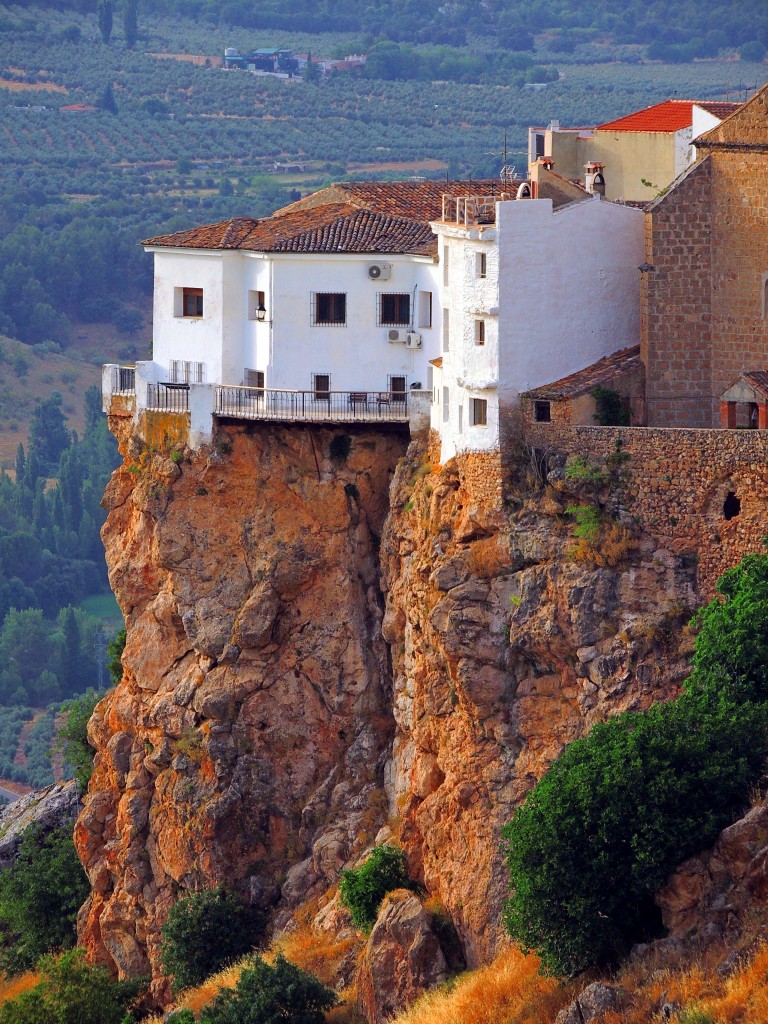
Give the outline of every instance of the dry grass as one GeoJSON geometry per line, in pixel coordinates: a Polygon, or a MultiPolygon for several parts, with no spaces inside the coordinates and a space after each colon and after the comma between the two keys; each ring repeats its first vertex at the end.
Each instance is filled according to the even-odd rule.
{"type": "Polygon", "coordinates": [[[620,564],[639,544],[626,528],[617,523],[611,523],[606,527],[601,528],[599,537],[594,540],[579,538],[568,548],[567,555],[574,562],[591,566],[601,566],[614,567],[620,564]]]}
{"type": "Polygon", "coordinates": [[[574,987],[540,975],[538,957],[525,955],[513,948],[505,952],[492,964],[459,977],[452,986],[441,988],[428,993],[408,1010],[396,1018],[393,1024],[542,1024],[553,1021],[558,1011],[571,1001],[577,991],[574,987]]]}
{"type": "Polygon", "coordinates": [[[509,570],[509,554],[501,538],[497,536],[478,540],[470,545],[467,561],[468,566],[473,575],[482,578],[493,578],[500,575],[509,570]]]}
{"type": "Polygon", "coordinates": [[[41,978],[37,972],[27,972],[13,977],[8,977],[4,975],[0,975],[0,1005],[19,996],[35,987],[41,978]]]}

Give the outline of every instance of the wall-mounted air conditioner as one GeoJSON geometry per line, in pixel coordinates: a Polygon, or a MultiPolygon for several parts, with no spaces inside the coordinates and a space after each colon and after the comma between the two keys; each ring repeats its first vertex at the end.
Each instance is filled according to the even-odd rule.
{"type": "Polygon", "coordinates": [[[405,329],[398,329],[394,328],[388,330],[387,334],[389,343],[398,343],[407,344],[407,340],[409,336],[409,331],[405,329]]]}
{"type": "Polygon", "coordinates": [[[392,266],[391,264],[384,263],[380,264],[371,264],[368,266],[367,273],[370,280],[377,281],[385,281],[390,279],[392,266]]]}
{"type": "Polygon", "coordinates": [[[419,349],[422,344],[421,334],[416,332],[408,332],[406,336],[406,348],[411,349],[419,349]]]}

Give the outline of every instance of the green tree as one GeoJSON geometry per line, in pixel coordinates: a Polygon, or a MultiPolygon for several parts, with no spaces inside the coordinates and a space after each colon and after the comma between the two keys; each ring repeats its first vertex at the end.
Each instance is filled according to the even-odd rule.
{"type": "Polygon", "coordinates": [[[70,446],[72,439],[70,432],[66,427],[66,421],[62,409],[62,395],[57,390],[47,399],[38,401],[30,421],[29,438],[29,457],[37,459],[41,472],[47,475],[53,475],[56,471],[61,455],[70,446]]]}
{"type": "Polygon", "coordinates": [[[321,77],[319,68],[316,63],[313,63],[311,51],[308,51],[307,56],[307,62],[304,71],[303,77],[305,82],[311,83],[315,83],[319,82],[321,77]]]}
{"type": "MultiPolygon", "coordinates": [[[[101,109],[109,113],[114,114],[118,114],[118,109],[114,94],[112,83],[108,82],[104,88],[97,102],[97,106],[101,109]]],[[[102,318],[102,312],[100,308],[95,316],[86,318],[97,320],[102,318]]]]}
{"type": "Polygon", "coordinates": [[[349,909],[354,925],[365,932],[370,931],[376,919],[379,908],[386,894],[400,888],[415,888],[414,883],[408,878],[403,851],[390,845],[375,846],[368,858],[359,868],[343,871],[339,887],[340,901],[349,909]]]}
{"type": "Polygon", "coordinates": [[[253,948],[263,931],[263,921],[260,915],[236,894],[221,887],[185,896],[173,906],[162,929],[161,958],[164,969],[173,976],[174,988],[179,989],[198,984],[217,970],[241,956],[253,948]]]}
{"type": "Polygon", "coordinates": [[[74,607],[70,606],[63,610],[60,616],[63,634],[59,653],[57,675],[64,695],[75,693],[82,678],[82,639],[74,607]]]}
{"type": "Polygon", "coordinates": [[[138,36],[138,0],[125,0],[123,12],[123,23],[125,40],[127,48],[131,49],[135,46],[138,36]]]}
{"type": "Polygon", "coordinates": [[[126,629],[122,628],[116,635],[114,639],[110,641],[107,647],[107,654],[108,658],[107,667],[114,685],[118,685],[122,679],[123,670],[122,661],[122,655],[125,647],[127,636],[126,629]]]}
{"type": "Polygon", "coordinates": [[[43,957],[39,965],[41,981],[34,989],[0,1006],[0,1024],[129,1024],[135,1018],[126,1012],[145,985],[144,980],[113,981],[104,966],[87,964],[83,949],[75,948],[56,958],[52,956],[43,957]]]}
{"type": "Polygon", "coordinates": [[[111,37],[113,26],[113,4],[112,0],[98,0],[97,12],[99,29],[104,43],[108,45],[111,37]]]}
{"type": "Polygon", "coordinates": [[[24,834],[17,857],[13,865],[0,874],[0,969],[12,974],[26,970],[34,966],[42,955],[51,950],[74,946],[76,916],[89,891],[89,885],[75,851],[70,828],[64,827],[44,836],[35,829],[28,829],[24,834]]]}
{"type": "Polygon", "coordinates": [[[327,1012],[339,1003],[335,992],[324,987],[316,977],[300,969],[278,954],[272,966],[259,957],[255,957],[253,966],[244,969],[234,990],[224,990],[200,1013],[200,1024],[323,1024],[327,1012]]]}
{"type": "Polygon", "coordinates": [[[82,796],[87,789],[93,770],[93,759],[96,752],[89,742],[87,728],[96,705],[103,695],[89,689],[85,694],[64,703],[61,707],[60,712],[64,719],[58,731],[55,748],[63,753],[64,761],[73,769],[79,792],[82,796]]]}

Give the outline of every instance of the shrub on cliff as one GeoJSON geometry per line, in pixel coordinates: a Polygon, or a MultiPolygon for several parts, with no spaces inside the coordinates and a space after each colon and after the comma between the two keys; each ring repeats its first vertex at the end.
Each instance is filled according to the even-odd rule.
{"type": "Polygon", "coordinates": [[[0,874],[0,970],[10,974],[21,972],[34,966],[43,953],[56,949],[63,949],[74,945],[76,916],[89,891],[87,880],[75,851],[70,826],[53,831],[44,837],[33,827],[25,832],[14,864],[0,874]]]}
{"type": "Polygon", "coordinates": [[[652,897],[678,863],[712,843],[720,831],[735,819],[763,772],[768,748],[768,640],[768,555],[754,555],[724,575],[719,585],[721,596],[699,613],[694,671],[682,697],[639,714],[627,713],[595,727],[589,736],[570,745],[531,792],[504,830],[512,895],[505,905],[504,919],[512,938],[540,954],[544,968],[555,974],[573,975],[595,964],[616,961],[634,942],[651,935],[660,923],[652,897]]]}
{"type": "Polygon", "coordinates": [[[272,966],[257,956],[252,966],[244,969],[234,990],[223,990],[200,1014],[200,1024],[323,1024],[326,1012],[338,1004],[338,998],[334,992],[324,987],[315,976],[300,969],[278,954],[272,966]]]}
{"type": "Polygon", "coordinates": [[[175,904],[162,928],[161,957],[164,969],[173,976],[175,990],[199,984],[213,973],[252,949],[262,933],[263,921],[262,916],[236,894],[221,887],[185,896],[175,904]]]}
{"type": "Polygon", "coordinates": [[[0,1006],[0,1024],[128,1024],[135,1019],[127,1010],[146,983],[141,980],[113,981],[105,967],[86,963],[83,949],[75,948],[57,958],[46,955],[39,964],[41,980],[37,986],[19,997],[0,1006]]]}
{"type": "Polygon", "coordinates": [[[414,883],[408,878],[403,851],[390,845],[383,845],[374,848],[368,858],[359,868],[343,871],[339,887],[340,901],[349,909],[354,925],[364,931],[369,932],[375,922],[381,902],[389,892],[402,888],[415,889],[414,883]]]}
{"type": "Polygon", "coordinates": [[[57,733],[55,749],[61,752],[67,765],[73,769],[80,797],[86,792],[93,770],[93,760],[96,752],[88,740],[87,727],[96,705],[104,695],[90,689],[85,694],[64,703],[59,710],[64,719],[57,733]]]}

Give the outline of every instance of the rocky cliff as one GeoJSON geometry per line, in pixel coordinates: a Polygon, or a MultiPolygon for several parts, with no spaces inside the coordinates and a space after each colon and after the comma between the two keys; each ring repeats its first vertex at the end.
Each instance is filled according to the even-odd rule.
{"type": "MultiPolygon", "coordinates": [[[[75,838],[94,890],[78,922],[82,941],[94,957],[132,975],[153,972],[156,998],[167,994],[158,961],[159,927],[180,893],[223,882],[240,889],[273,924],[285,924],[295,907],[325,893],[377,835],[397,837],[406,851],[410,872],[448,910],[471,966],[489,958],[503,940],[497,920],[505,889],[498,829],[554,756],[595,721],[627,708],[642,708],[675,693],[687,665],[677,627],[695,601],[691,565],[644,536],[606,536],[605,550],[574,548],[571,521],[565,513],[573,487],[556,468],[547,485],[523,465],[502,468],[493,456],[470,456],[433,466],[425,438],[407,445],[399,433],[262,426],[225,428],[214,449],[196,454],[164,443],[149,448],[114,419],[124,460],[106,492],[109,515],[104,533],[111,582],[128,624],[123,681],[98,707],[90,726],[97,764],[75,838]]],[[[339,921],[325,909],[326,927],[339,921]]]]}

